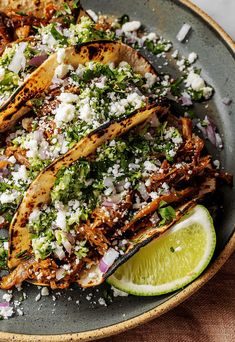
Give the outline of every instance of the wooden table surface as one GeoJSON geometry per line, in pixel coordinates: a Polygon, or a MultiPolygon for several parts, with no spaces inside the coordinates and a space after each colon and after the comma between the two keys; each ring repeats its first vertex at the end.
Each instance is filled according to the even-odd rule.
{"type": "Polygon", "coordinates": [[[139,342],[143,341],[170,342],[235,342],[235,253],[216,275],[195,294],[179,306],[156,319],[146,324],[118,335],[100,340],[102,342],[139,342]]]}

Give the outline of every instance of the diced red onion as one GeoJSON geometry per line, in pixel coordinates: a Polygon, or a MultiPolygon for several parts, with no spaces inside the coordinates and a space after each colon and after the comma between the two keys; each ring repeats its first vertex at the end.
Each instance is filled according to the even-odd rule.
{"type": "Polygon", "coordinates": [[[108,187],[112,187],[113,185],[113,178],[111,177],[106,177],[104,180],[104,186],[108,187]]]}
{"type": "Polygon", "coordinates": [[[186,37],[190,31],[191,30],[191,26],[189,24],[185,23],[181,28],[176,37],[178,41],[183,42],[186,37]]]}
{"type": "Polygon", "coordinates": [[[69,254],[71,254],[72,248],[72,246],[68,240],[64,240],[63,242],[62,240],[62,243],[64,247],[69,254]]]}
{"type": "Polygon", "coordinates": [[[116,32],[115,32],[117,37],[118,37],[122,36],[123,32],[121,29],[117,29],[116,32]]]}
{"type": "Polygon", "coordinates": [[[9,302],[1,302],[0,304],[0,308],[9,307],[10,303],[9,305],[9,302]]]}
{"type": "Polygon", "coordinates": [[[102,205],[102,206],[107,207],[113,207],[113,205],[114,203],[110,201],[107,201],[107,200],[103,202],[102,205]]]}
{"type": "Polygon", "coordinates": [[[119,252],[118,252],[114,249],[113,248],[109,248],[107,252],[104,255],[100,261],[99,266],[100,271],[103,273],[107,272],[107,271],[114,262],[118,257],[119,256],[119,252]]]}
{"type": "Polygon", "coordinates": [[[146,200],[148,199],[149,195],[147,191],[144,183],[142,182],[140,182],[138,188],[138,190],[143,199],[146,200]]]}
{"type": "Polygon", "coordinates": [[[34,139],[36,139],[38,143],[42,140],[43,136],[43,131],[41,130],[37,130],[35,131],[34,132],[34,139]]]}
{"type": "Polygon", "coordinates": [[[150,132],[147,132],[144,136],[144,138],[148,141],[153,141],[154,139],[152,136],[150,132]]]}
{"type": "Polygon", "coordinates": [[[119,203],[122,199],[122,194],[111,194],[113,195],[109,196],[110,201],[114,203],[112,204],[116,204],[119,203]]]}
{"type": "Polygon", "coordinates": [[[216,141],[216,147],[218,148],[222,148],[223,146],[222,138],[221,137],[219,133],[215,133],[216,141]]]}
{"type": "Polygon", "coordinates": [[[59,268],[56,272],[56,279],[59,280],[63,278],[64,278],[65,274],[65,270],[63,268],[59,268]]]}
{"type": "Polygon", "coordinates": [[[226,97],[222,99],[223,104],[228,105],[230,105],[232,103],[232,99],[228,97],[226,97]]]}
{"type": "Polygon", "coordinates": [[[154,225],[158,223],[160,220],[160,219],[157,213],[155,212],[151,217],[151,221],[154,225]]]}
{"type": "Polygon", "coordinates": [[[54,252],[54,255],[60,260],[64,259],[65,255],[64,251],[63,251],[62,247],[60,248],[56,248],[54,252]]]}
{"type": "Polygon", "coordinates": [[[149,119],[149,121],[151,125],[151,127],[155,128],[159,126],[160,124],[158,119],[156,115],[157,114],[153,114],[149,119]]]}
{"type": "Polygon", "coordinates": [[[32,58],[30,60],[28,63],[30,66],[34,66],[37,67],[41,65],[48,57],[48,55],[46,54],[41,54],[43,55],[39,55],[32,58]]]}
{"type": "Polygon", "coordinates": [[[205,120],[207,122],[207,126],[205,127],[202,126],[201,123],[197,123],[197,127],[202,131],[204,138],[207,138],[213,145],[217,147],[221,147],[222,145],[222,140],[219,134],[219,133],[216,132],[216,127],[212,120],[208,117],[206,115],[205,120]]]}
{"type": "Polygon", "coordinates": [[[73,245],[75,244],[75,240],[74,236],[70,233],[67,233],[66,235],[69,242],[73,245]]]}
{"type": "Polygon", "coordinates": [[[210,141],[215,147],[216,143],[215,128],[209,120],[209,122],[206,128],[206,134],[209,141],[210,141]]]}
{"type": "Polygon", "coordinates": [[[102,273],[106,273],[109,268],[109,267],[103,260],[102,258],[99,264],[99,268],[102,273]]]}
{"type": "Polygon", "coordinates": [[[182,96],[180,99],[183,107],[184,106],[191,106],[193,104],[190,95],[189,97],[187,96],[182,96]]]}
{"type": "Polygon", "coordinates": [[[201,131],[204,137],[205,139],[206,137],[206,128],[203,126],[202,126],[200,122],[196,124],[196,125],[201,131]]]}

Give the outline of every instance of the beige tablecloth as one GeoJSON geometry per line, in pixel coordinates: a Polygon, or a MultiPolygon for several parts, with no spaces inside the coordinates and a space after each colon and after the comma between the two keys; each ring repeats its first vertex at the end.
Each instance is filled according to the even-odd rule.
{"type": "Polygon", "coordinates": [[[103,342],[139,342],[143,341],[170,342],[235,342],[235,253],[227,262],[216,276],[213,278],[195,294],[186,301],[174,309],[158,318],[144,325],[113,337],[106,338],[101,340],[103,342]]]}

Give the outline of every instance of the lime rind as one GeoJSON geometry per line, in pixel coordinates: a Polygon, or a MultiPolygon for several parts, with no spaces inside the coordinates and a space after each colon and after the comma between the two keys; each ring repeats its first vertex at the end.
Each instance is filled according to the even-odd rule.
{"type": "MultiPolygon", "coordinates": [[[[133,283],[131,279],[123,278],[119,279],[114,275],[119,271],[117,271],[107,280],[109,284],[122,291],[126,292],[130,294],[141,296],[153,296],[166,294],[183,288],[197,278],[205,269],[208,265],[214,253],[215,248],[216,244],[216,235],[213,224],[213,221],[208,210],[202,205],[198,205],[192,209],[192,211],[183,218],[167,232],[161,237],[152,242],[147,246],[143,247],[147,250],[151,244],[153,244],[157,241],[158,244],[160,240],[175,233],[190,226],[198,224],[202,227],[205,234],[205,241],[206,243],[203,254],[200,261],[190,272],[183,277],[160,285],[138,284],[133,283]]],[[[126,263],[131,265],[132,262],[131,259],[126,263]]],[[[141,250],[136,254],[140,253],[141,256],[141,250]]],[[[121,267],[125,267],[124,265],[121,267]]]]}

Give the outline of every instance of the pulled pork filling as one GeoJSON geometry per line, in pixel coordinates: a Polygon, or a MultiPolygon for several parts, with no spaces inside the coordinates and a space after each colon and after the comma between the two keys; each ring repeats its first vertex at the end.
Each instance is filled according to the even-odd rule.
{"type": "MultiPolygon", "coordinates": [[[[192,124],[189,118],[178,119],[170,114],[162,118],[160,123],[155,115],[149,120],[121,137],[106,143],[97,149],[95,154],[79,160],[68,168],[64,167],[58,172],[56,181],[50,195],[50,204],[41,207],[33,211],[29,218],[28,226],[32,239],[32,249],[18,256],[23,262],[8,276],[3,279],[1,288],[9,288],[27,279],[56,288],[66,288],[73,282],[80,282],[81,278],[88,277],[91,285],[98,272],[92,272],[93,266],[98,266],[99,272],[105,273],[115,260],[131,249],[133,242],[139,239],[151,229],[161,232],[164,227],[169,227],[182,216],[181,210],[184,205],[188,208],[192,207],[207,194],[214,191],[216,186],[216,178],[220,176],[219,172],[213,169],[210,156],[205,154],[203,140],[192,133],[192,124]],[[102,266],[102,260],[107,259],[108,254],[109,266],[104,270],[102,266]]],[[[227,181],[231,181],[230,176],[221,174],[227,181]]]]}

